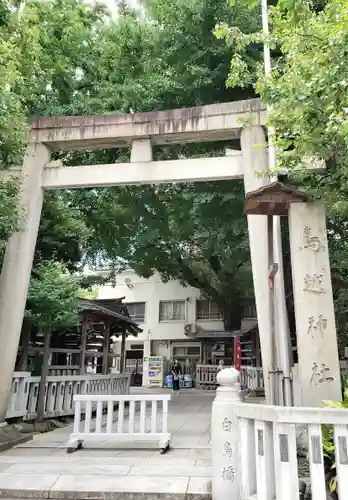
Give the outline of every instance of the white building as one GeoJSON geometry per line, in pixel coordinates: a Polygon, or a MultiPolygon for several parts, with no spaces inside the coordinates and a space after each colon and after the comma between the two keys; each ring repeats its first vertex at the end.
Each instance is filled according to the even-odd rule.
{"type": "MultiPolygon", "coordinates": [[[[194,365],[198,362],[210,362],[215,363],[223,357],[227,362],[232,362],[234,336],[253,327],[256,323],[255,314],[252,307],[248,307],[244,314],[241,329],[232,334],[225,332],[220,313],[215,305],[206,300],[202,300],[200,291],[192,287],[184,287],[177,281],[162,282],[159,274],[154,274],[151,278],[147,279],[137,276],[133,270],[126,270],[117,276],[116,286],[106,285],[99,288],[98,293],[98,299],[124,298],[123,302],[127,304],[131,318],[139,324],[143,331],[137,338],[128,337],[126,343],[127,359],[133,359],[154,356],[163,356],[167,359],[177,358],[182,362],[189,362],[194,365]]],[[[244,351],[244,359],[252,358],[255,349],[247,339],[244,351]]],[[[116,354],[120,354],[120,342],[116,342],[115,350],[116,354]]]]}

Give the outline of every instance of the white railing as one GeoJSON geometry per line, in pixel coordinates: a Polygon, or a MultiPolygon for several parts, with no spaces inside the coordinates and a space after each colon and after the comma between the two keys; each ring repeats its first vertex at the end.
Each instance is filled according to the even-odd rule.
{"type": "Polygon", "coordinates": [[[23,417],[26,413],[28,397],[31,374],[30,372],[14,372],[11,391],[10,399],[6,415],[6,418],[18,418],[23,417]]]}
{"type": "MultiPolygon", "coordinates": [[[[263,372],[262,368],[249,366],[246,365],[241,367],[240,380],[242,390],[255,391],[264,388],[263,372]]],[[[201,389],[208,388],[214,389],[218,386],[216,377],[222,367],[216,365],[197,365],[196,370],[196,387],[203,388],[201,389]]],[[[227,368],[229,367],[223,366],[222,368],[227,368]]]]}
{"type": "MultiPolygon", "coordinates": [[[[127,374],[95,375],[82,375],[48,376],[46,380],[45,401],[45,409],[44,418],[50,418],[70,415],[74,415],[74,408],[73,397],[77,394],[125,395],[129,393],[130,376],[127,374]]],[[[12,392],[6,418],[17,418],[21,417],[26,420],[31,420],[36,418],[39,391],[40,377],[31,377],[29,372],[15,372],[13,377],[12,392]]]]}
{"type": "Polygon", "coordinates": [[[312,500],[327,500],[327,494],[326,473],[331,471],[325,469],[323,447],[322,424],[328,425],[332,428],[335,448],[337,490],[339,500],[348,500],[348,409],[314,408],[290,408],[240,403],[236,405],[234,411],[239,421],[240,435],[240,466],[242,499],[289,500],[299,500],[299,483],[300,477],[298,469],[296,435],[296,428],[303,428],[307,431],[308,443],[308,458],[310,475],[311,493],[312,500]]]}
{"type": "Polygon", "coordinates": [[[243,403],[239,380],[239,372],[233,368],[219,371],[217,377],[219,385],[213,405],[211,429],[212,457],[212,500],[300,500],[300,487],[303,495],[303,488],[311,487],[310,499],[315,500],[327,500],[327,493],[330,484],[336,484],[338,496],[339,500],[348,500],[348,409],[338,408],[314,408],[273,406],[243,403]],[[300,443],[303,453],[303,446],[308,446],[308,457],[299,469],[297,434],[302,434],[300,443]]]}
{"type": "Polygon", "coordinates": [[[262,367],[242,366],[240,374],[240,380],[241,388],[250,391],[256,391],[264,388],[264,384],[263,371],[262,367]]]}
{"type": "Polygon", "coordinates": [[[196,387],[199,388],[206,389],[212,388],[212,389],[216,388],[217,384],[216,378],[217,374],[220,370],[220,367],[216,365],[196,365],[196,387]]]}
{"type": "Polygon", "coordinates": [[[171,394],[101,396],[76,395],[74,398],[75,410],[74,426],[67,445],[68,453],[81,448],[84,441],[97,441],[101,443],[118,442],[134,442],[136,447],[139,441],[158,441],[162,454],[169,448],[171,435],[168,431],[168,402],[171,398],[171,394]],[[96,408],[96,418],[92,422],[92,412],[96,408]],[[128,404],[128,415],[125,411],[125,404],[128,404]],[[107,411],[103,416],[103,409],[106,405],[107,411]],[[84,422],[82,422],[82,415],[84,415],[84,422]]]}

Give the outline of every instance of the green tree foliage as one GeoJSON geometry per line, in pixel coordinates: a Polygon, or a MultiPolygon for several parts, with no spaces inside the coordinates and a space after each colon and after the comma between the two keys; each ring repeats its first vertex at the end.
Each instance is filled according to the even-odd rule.
{"type": "MultiPolygon", "coordinates": [[[[100,6],[93,7],[79,0],[44,0],[38,3],[32,0],[26,3],[28,10],[32,12],[32,26],[39,26],[40,60],[40,75],[36,79],[36,86],[29,85],[30,96],[26,99],[30,114],[47,115],[125,113],[131,111],[147,111],[235,100],[250,94],[251,90],[243,91],[230,90],[225,87],[225,80],[230,62],[230,50],[213,36],[213,28],[219,20],[234,23],[244,30],[255,31],[259,25],[259,20],[242,8],[230,9],[225,0],[193,0],[189,2],[182,0],[142,0],[142,15],[124,6],[116,19],[111,18],[100,6]]],[[[259,50],[250,49],[250,58],[259,59],[259,50]]]]}
{"type": "MultiPolygon", "coordinates": [[[[239,308],[238,299],[250,291],[250,276],[246,222],[242,212],[243,187],[237,183],[197,185],[196,186],[134,187],[74,192],[71,198],[82,212],[90,233],[88,254],[94,260],[109,262],[115,268],[126,262],[143,275],[149,276],[155,270],[159,271],[164,279],[175,278],[201,289],[203,294],[218,302],[224,311],[239,308]],[[226,214],[227,228],[221,221],[222,214],[226,214]]],[[[160,0],[143,1],[145,15],[141,17],[124,7],[118,19],[103,28],[103,40],[95,40],[91,49],[93,56],[79,60],[79,80],[72,83],[74,90],[71,112],[101,113],[157,110],[237,99],[250,95],[251,89],[231,92],[224,84],[230,61],[230,50],[220,41],[213,37],[214,26],[222,16],[228,21],[235,21],[244,29],[256,29],[259,21],[242,9],[230,9],[224,0],[219,2],[196,0],[192,2],[160,0]]],[[[163,148],[154,152],[157,158],[166,159],[196,155],[224,154],[220,144],[203,148],[199,146],[163,148]]],[[[73,164],[121,161],[127,153],[113,150],[88,154],[62,155],[63,161],[73,164]]],[[[249,56],[259,59],[259,50],[252,49],[249,56]]],[[[68,107],[66,102],[59,113],[65,113],[68,107]]]]}
{"type": "Polygon", "coordinates": [[[22,65],[25,57],[22,51],[22,44],[24,40],[28,41],[28,47],[30,50],[33,46],[28,39],[27,34],[27,27],[19,9],[15,4],[9,0],[2,0],[0,4],[0,64],[1,62],[0,78],[0,166],[7,165],[18,159],[18,156],[22,151],[24,143],[24,134],[27,124],[27,118],[22,103],[23,76],[22,69],[22,65]]]}
{"type": "MultiPolygon", "coordinates": [[[[46,114],[58,111],[57,102],[60,106],[59,114],[73,112],[73,108],[64,110],[64,105],[73,101],[74,84],[78,79],[78,58],[88,58],[97,28],[98,20],[101,24],[103,10],[99,7],[90,7],[82,2],[65,0],[35,2],[37,1],[20,2],[9,0],[1,0],[0,5],[0,170],[14,164],[21,163],[27,135],[28,121],[33,114],[46,114]]],[[[0,192],[1,220],[0,225],[0,253],[1,255],[9,235],[18,227],[18,184],[1,181],[0,192]]],[[[49,224],[51,232],[39,246],[39,253],[42,254],[42,244],[48,251],[49,245],[46,238],[51,236],[53,227],[56,231],[61,228],[46,220],[41,227],[41,232],[49,224]]],[[[58,253],[65,253],[64,260],[71,260],[72,248],[68,259],[66,253],[66,236],[61,233],[56,235],[55,240],[64,239],[64,244],[58,253]]],[[[52,195],[45,205],[44,216],[47,211],[52,213],[52,195]]],[[[71,229],[77,225],[73,223],[68,231],[71,236],[71,229]]],[[[78,244],[79,238],[75,238],[74,247],[78,244]]],[[[66,219],[72,223],[72,215],[66,219]]],[[[78,253],[75,248],[75,262],[78,253]]],[[[63,208],[61,203],[58,210],[63,208]]],[[[53,254],[58,252],[55,248],[53,254]]]]}
{"type": "Polygon", "coordinates": [[[34,0],[29,0],[26,4],[31,30],[38,30],[38,43],[41,49],[38,56],[39,66],[34,79],[26,80],[26,106],[28,115],[71,115],[92,113],[85,101],[93,102],[93,93],[98,90],[94,86],[97,82],[97,73],[94,68],[98,66],[98,52],[104,43],[103,38],[107,24],[109,20],[104,7],[99,3],[89,3],[78,0],[45,0],[38,2],[34,0]],[[84,70],[87,65],[94,77],[85,76],[84,70]]]}
{"type": "Polygon", "coordinates": [[[87,228],[85,221],[82,217],[81,209],[77,204],[73,205],[69,197],[69,193],[50,191],[45,194],[45,198],[34,259],[34,265],[53,259],[63,263],[71,271],[78,271],[83,264],[83,253],[88,243],[91,233],[87,228]]]}
{"type": "Polygon", "coordinates": [[[328,2],[324,9],[318,13],[312,10],[309,3],[303,1],[296,4],[296,8],[291,10],[285,5],[273,10],[273,30],[272,35],[282,51],[282,56],[276,63],[269,79],[258,84],[263,97],[273,108],[270,118],[277,131],[277,145],[279,153],[279,163],[293,169],[302,157],[317,157],[326,163],[326,172],[322,175],[306,179],[301,177],[300,181],[316,195],[325,199],[331,214],[346,219],[348,213],[347,194],[347,161],[348,143],[347,138],[348,124],[347,93],[348,81],[346,48],[348,39],[347,1],[328,2]]]}
{"type": "Polygon", "coordinates": [[[93,228],[97,237],[94,241],[96,249],[103,250],[102,258],[113,263],[116,271],[128,266],[132,266],[139,275],[149,277],[156,269],[161,275],[163,280],[178,279],[184,284],[194,286],[201,290],[203,294],[216,302],[224,313],[227,322],[229,314],[239,312],[241,306],[240,299],[251,293],[251,281],[247,227],[243,212],[244,193],[237,181],[230,182],[177,185],[134,188],[124,188],[113,191],[112,200],[107,190],[91,190],[88,194],[88,200],[86,217],[93,228]],[[99,224],[101,211],[103,215],[103,224],[99,224]]]}
{"type": "MultiPolygon", "coordinates": [[[[253,32],[259,28],[259,19],[245,8],[227,6],[226,0],[143,0],[140,15],[123,4],[117,19],[112,19],[103,7],[78,0],[28,0],[15,19],[18,34],[16,49],[20,54],[18,69],[20,85],[13,85],[11,89],[19,103],[22,116],[100,114],[167,109],[240,99],[253,94],[251,87],[236,90],[226,89],[225,80],[230,64],[231,49],[212,35],[217,21],[236,24],[243,30],[253,32]],[[27,40],[24,51],[23,39],[27,40]]],[[[98,257],[115,265],[128,259],[144,276],[158,269],[164,278],[179,278],[183,283],[196,285],[207,295],[223,305],[234,303],[239,292],[245,294],[249,291],[250,278],[245,220],[242,213],[243,188],[236,183],[197,186],[135,187],[50,194],[46,195],[35,260],[36,264],[51,258],[58,259],[75,270],[89,248],[88,254],[94,262],[98,257]],[[169,225],[158,219],[169,210],[169,225]],[[150,234],[158,244],[158,251],[153,251],[154,245],[150,234]],[[159,230],[151,213],[157,213],[159,230]],[[143,222],[134,225],[134,218],[143,222]]],[[[65,164],[75,164],[119,161],[128,153],[113,150],[82,154],[67,153],[61,156],[65,164]]],[[[210,155],[222,150],[215,144],[204,148],[199,146],[163,148],[154,154],[163,159],[199,154],[210,155]]],[[[260,47],[252,47],[247,50],[249,61],[260,60],[260,47]]],[[[11,158],[15,157],[20,148],[14,148],[11,158]]]]}
{"type": "MultiPolygon", "coordinates": [[[[227,84],[231,86],[254,83],[255,89],[270,107],[269,122],[275,128],[278,166],[288,168],[290,181],[305,189],[316,198],[325,200],[328,212],[328,235],[335,292],[336,319],[341,333],[346,333],[348,298],[346,291],[348,260],[347,236],[348,218],[347,134],[348,126],[347,89],[348,84],[347,63],[348,20],[347,13],[348,4],[345,0],[318,2],[310,2],[306,0],[282,0],[269,9],[271,33],[267,40],[260,32],[246,33],[234,25],[220,24],[215,33],[220,38],[225,38],[229,46],[233,48],[231,68],[227,84]],[[263,68],[245,64],[245,52],[250,45],[268,42],[273,50],[272,71],[266,79],[263,68]],[[318,159],[324,162],[327,169],[319,174],[309,174],[298,168],[304,157],[318,159]],[[241,67],[237,61],[242,61],[241,67]]],[[[247,4],[254,15],[260,15],[260,9],[252,0],[247,4]]],[[[340,340],[348,343],[344,335],[340,340]]]]}
{"type": "MultiPolygon", "coordinates": [[[[316,158],[326,163],[326,173],[318,175],[306,175],[302,172],[296,173],[300,183],[313,193],[325,198],[331,213],[347,215],[347,183],[345,179],[347,170],[347,147],[348,113],[346,91],[348,85],[346,49],[348,32],[347,3],[343,0],[326,2],[324,6],[318,6],[306,0],[281,0],[276,7],[269,8],[270,14],[271,35],[267,41],[260,32],[246,34],[234,26],[222,24],[215,31],[217,37],[226,39],[241,59],[250,44],[268,42],[273,49],[277,48],[277,55],[272,62],[272,71],[266,80],[262,65],[256,74],[253,67],[247,67],[244,74],[235,79],[232,71],[227,82],[233,86],[252,81],[262,98],[272,109],[268,120],[275,127],[278,165],[287,167],[293,172],[302,162],[303,158],[316,158]]],[[[259,14],[259,7],[249,3],[255,15],[259,14]]]]}
{"type": "Polygon", "coordinates": [[[1,270],[2,257],[8,238],[17,227],[19,222],[20,211],[18,207],[18,191],[19,187],[18,183],[4,181],[0,181],[0,252],[0,268],[1,270]]]}
{"type": "Polygon", "coordinates": [[[48,261],[37,266],[30,283],[26,310],[26,314],[29,320],[38,327],[40,331],[45,331],[66,326],[75,325],[78,320],[78,307],[77,296],[80,289],[79,281],[76,277],[72,276],[64,266],[58,262],[54,261],[48,261]]]}
{"type": "Polygon", "coordinates": [[[48,374],[49,352],[52,330],[58,329],[64,327],[76,325],[79,321],[78,308],[78,302],[77,298],[80,286],[79,280],[70,274],[66,267],[57,261],[48,261],[46,262],[41,262],[37,267],[31,279],[29,289],[26,307],[26,316],[31,324],[36,326],[38,330],[45,334],[44,341],[44,350],[42,360],[42,365],[37,412],[37,418],[40,422],[44,416],[45,387],[46,379],[48,374]]]}
{"type": "MultiPolygon", "coordinates": [[[[17,90],[22,87],[23,79],[21,68],[23,57],[20,46],[23,39],[27,40],[25,23],[23,23],[17,6],[9,0],[1,0],[0,5],[0,171],[20,158],[24,144],[24,135],[27,124],[27,118],[23,109],[21,92],[17,90]]],[[[7,181],[0,181],[0,205],[1,209],[0,220],[0,257],[3,253],[4,247],[9,236],[17,228],[19,212],[16,208],[17,202],[18,184],[7,181]]]]}

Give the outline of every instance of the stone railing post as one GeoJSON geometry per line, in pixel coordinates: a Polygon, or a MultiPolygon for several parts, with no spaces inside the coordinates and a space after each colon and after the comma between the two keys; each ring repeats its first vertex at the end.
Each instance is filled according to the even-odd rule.
{"type": "Polygon", "coordinates": [[[235,368],[226,368],[217,373],[217,382],[219,386],[216,391],[216,396],[212,406],[211,442],[212,444],[212,500],[240,500],[240,491],[241,487],[240,472],[240,435],[238,419],[234,410],[236,403],[242,402],[242,395],[239,380],[240,374],[235,368]]]}

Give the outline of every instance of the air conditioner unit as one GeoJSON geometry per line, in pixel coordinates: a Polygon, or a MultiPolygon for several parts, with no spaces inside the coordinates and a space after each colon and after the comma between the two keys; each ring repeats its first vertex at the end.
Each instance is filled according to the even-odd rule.
{"type": "Polygon", "coordinates": [[[196,325],[191,323],[192,324],[186,324],[184,327],[184,331],[185,335],[190,336],[190,335],[194,335],[196,332],[196,325]]]}
{"type": "Polygon", "coordinates": [[[124,280],[124,282],[128,288],[132,289],[133,287],[134,289],[134,285],[132,283],[130,278],[128,277],[127,276],[124,280]]]}

